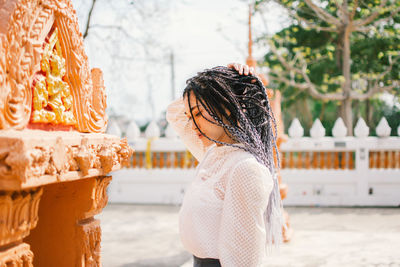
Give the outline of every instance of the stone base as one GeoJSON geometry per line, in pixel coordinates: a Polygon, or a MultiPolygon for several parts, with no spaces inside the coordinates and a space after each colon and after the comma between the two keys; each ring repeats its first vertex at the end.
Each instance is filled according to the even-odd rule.
{"type": "Polygon", "coordinates": [[[33,265],[33,254],[31,250],[29,245],[25,243],[20,243],[20,244],[13,246],[12,247],[0,252],[0,266],[4,266],[23,267],[32,267],[33,265]]]}
{"type": "Polygon", "coordinates": [[[94,215],[100,213],[107,202],[106,188],[112,177],[95,177],[75,181],[45,185],[39,208],[39,221],[36,227],[31,232],[29,236],[23,240],[30,245],[34,255],[33,264],[36,266],[56,266],[60,267],[79,266],[100,266],[100,252],[101,232],[99,220],[93,218],[94,215]]]}

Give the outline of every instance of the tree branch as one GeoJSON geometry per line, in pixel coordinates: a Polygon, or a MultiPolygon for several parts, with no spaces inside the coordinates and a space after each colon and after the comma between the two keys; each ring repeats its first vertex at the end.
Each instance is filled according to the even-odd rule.
{"type": "Polygon", "coordinates": [[[121,32],[127,37],[134,40],[138,41],[138,40],[128,33],[122,26],[116,25],[107,25],[95,24],[90,27],[92,28],[98,28],[109,29],[113,29],[117,30],[121,32]]]}
{"type": "Polygon", "coordinates": [[[354,28],[355,28],[366,25],[370,23],[377,18],[380,14],[382,8],[386,5],[387,1],[388,0],[382,0],[379,6],[376,11],[372,12],[373,13],[369,16],[365,18],[361,19],[359,19],[353,22],[353,24],[354,28]]]}
{"type": "Polygon", "coordinates": [[[400,12],[400,7],[397,7],[397,8],[393,10],[389,16],[385,17],[375,21],[372,25],[366,26],[355,26],[354,30],[359,32],[363,32],[365,33],[379,26],[379,25],[388,21],[400,12]]]}
{"type": "Polygon", "coordinates": [[[339,20],[327,12],[323,9],[319,7],[312,2],[312,0],[305,0],[305,2],[315,13],[320,19],[328,23],[336,25],[337,29],[338,27],[339,29],[342,24],[339,20]]]}
{"type": "Polygon", "coordinates": [[[277,49],[273,41],[271,41],[269,42],[271,50],[278,59],[281,64],[287,69],[295,72],[302,75],[303,74],[301,70],[297,68],[290,64],[279,54],[277,49]]]}
{"type": "Polygon", "coordinates": [[[387,22],[388,21],[400,12],[400,7],[398,7],[392,11],[390,15],[384,18],[382,18],[374,22],[374,24],[373,24],[375,27],[384,22],[387,22]]]}
{"type": "Polygon", "coordinates": [[[90,26],[90,22],[92,17],[92,13],[97,0],[92,0],[91,6],[89,10],[88,17],[85,29],[83,36],[83,40],[84,39],[87,37],[90,26]]]}
{"type": "Polygon", "coordinates": [[[354,17],[358,7],[358,0],[355,0],[354,3],[354,5],[352,11],[350,15],[350,20],[353,20],[354,17]]]}
{"type": "Polygon", "coordinates": [[[308,90],[311,96],[318,99],[335,100],[344,100],[344,95],[340,93],[321,93],[316,89],[316,85],[311,81],[306,72],[307,70],[307,64],[303,59],[301,69],[294,66],[294,63],[290,64],[279,54],[275,45],[271,40],[270,45],[271,50],[278,59],[281,64],[285,67],[287,71],[284,75],[273,70],[271,72],[277,76],[272,76],[271,78],[278,81],[283,82],[288,85],[295,87],[303,91],[308,90]],[[299,74],[305,79],[305,83],[298,83],[293,79],[292,71],[299,74]],[[292,78],[290,80],[285,77],[289,74],[292,78]]]}
{"type": "Polygon", "coordinates": [[[301,22],[303,22],[310,28],[315,30],[319,32],[322,31],[334,32],[338,32],[337,26],[336,25],[332,25],[335,27],[324,27],[320,26],[315,23],[304,18],[298,15],[297,12],[293,12],[293,14],[291,14],[294,18],[301,22]]]}
{"type": "Polygon", "coordinates": [[[270,76],[270,79],[273,80],[285,83],[286,85],[294,87],[300,90],[301,91],[309,91],[310,95],[315,98],[317,99],[330,100],[344,100],[344,95],[340,93],[321,93],[317,91],[315,85],[311,84],[311,88],[309,83],[298,83],[292,79],[290,80],[280,73],[272,70],[271,73],[275,74],[277,76],[270,76]]]}
{"type": "Polygon", "coordinates": [[[394,88],[399,86],[400,85],[400,81],[396,80],[397,81],[393,81],[393,84],[388,86],[384,86],[380,87],[378,82],[378,84],[368,90],[369,91],[363,94],[360,94],[353,91],[351,92],[350,97],[352,99],[363,100],[368,99],[374,95],[378,93],[379,93],[392,90],[394,88]]]}
{"type": "Polygon", "coordinates": [[[400,86],[400,81],[396,80],[392,81],[392,85],[386,86],[380,86],[379,84],[382,79],[389,73],[391,72],[393,65],[397,64],[400,59],[400,58],[397,58],[393,61],[390,60],[390,64],[387,69],[383,72],[375,79],[374,86],[372,87],[366,92],[362,94],[358,93],[354,91],[351,92],[350,97],[352,99],[364,100],[369,98],[373,96],[375,94],[381,92],[388,91],[396,87],[400,86]]]}

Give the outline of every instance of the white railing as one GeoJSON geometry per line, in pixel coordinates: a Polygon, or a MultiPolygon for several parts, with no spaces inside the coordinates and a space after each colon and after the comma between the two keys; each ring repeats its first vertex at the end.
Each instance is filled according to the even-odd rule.
{"type": "MultiPolygon", "coordinates": [[[[368,137],[369,130],[364,121],[359,120],[354,130],[356,137],[345,136],[347,131],[342,120],[338,119],[333,129],[333,137],[327,137],[320,121],[316,120],[310,131],[312,137],[303,137],[303,129],[296,118],[289,128],[289,138],[287,142],[281,144],[280,151],[282,180],[288,187],[288,194],[283,203],[290,205],[383,205],[400,206],[400,136],[389,136],[391,129],[383,117],[376,130],[378,137],[368,137]]],[[[128,140],[135,151],[130,162],[125,163],[126,168],[114,174],[114,180],[110,190],[110,201],[119,202],[164,203],[180,203],[185,189],[194,174],[194,169],[198,163],[186,149],[184,145],[169,127],[166,132],[167,137],[159,137],[159,131],[156,124],[152,122],[146,130],[144,137],[140,137],[140,131],[131,124],[127,129],[134,130],[127,133],[128,140]]],[[[396,131],[400,132],[400,126],[396,131]]]]}

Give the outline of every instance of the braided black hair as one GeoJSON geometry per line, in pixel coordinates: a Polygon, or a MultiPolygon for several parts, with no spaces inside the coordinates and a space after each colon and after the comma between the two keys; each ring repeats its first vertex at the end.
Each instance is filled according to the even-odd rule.
{"type": "Polygon", "coordinates": [[[183,97],[187,96],[188,105],[193,122],[202,135],[213,142],[242,149],[251,153],[261,163],[267,167],[272,175],[274,183],[274,187],[269,197],[268,206],[264,214],[266,222],[267,251],[270,251],[272,242],[278,247],[282,242],[282,225],[284,228],[282,213],[282,204],[273,153],[274,148],[277,156],[277,167],[280,168],[280,161],[276,141],[277,128],[276,123],[269,101],[266,90],[261,81],[258,77],[251,75],[240,75],[236,70],[221,66],[208,69],[187,80],[186,87],[183,92],[183,97]],[[227,135],[233,139],[245,145],[243,146],[222,142],[208,137],[198,126],[191,110],[190,96],[193,92],[198,105],[199,102],[215,121],[211,121],[202,114],[200,115],[211,123],[221,126],[227,135]],[[225,111],[228,110],[229,114],[225,111]]]}

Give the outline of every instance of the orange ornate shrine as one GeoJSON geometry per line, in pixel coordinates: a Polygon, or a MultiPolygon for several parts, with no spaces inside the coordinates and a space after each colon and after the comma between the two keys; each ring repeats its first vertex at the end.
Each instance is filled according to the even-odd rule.
{"type": "MultiPolygon", "coordinates": [[[[281,105],[281,94],[279,90],[274,91],[267,88],[267,94],[269,99],[271,99],[270,105],[275,117],[277,126],[277,146],[279,151],[281,143],[287,141],[288,137],[284,132],[284,127],[282,118],[281,105]]],[[[249,30],[248,57],[246,61],[247,65],[256,68],[257,64],[256,60],[252,56],[252,37],[251,26],[252,6],[250,3],[249,8],[249,22],[248,20],[249,30]]],[[[290,228],[289,217],[288,213],[283,209],[284,218],[287,229],[283,229],[283,239],[286,243],[290,240],[292,233],[292,229],[290,228]]],[[[282,178],[280,172],[278,174],[280,192],[282,200],[286,198],[288,189],[287,185],[282,182],[282,178]]],[[[261,80],[265,86],[269,85],[266,77],[261,73],[257,75],[261,80]]],[[[276,154],[274,154],[275,164],[277,164],[277,159],[276,154]]]]}
{"type": "Polygon", "coordinates": [[[126,141],[103,133],[107,126],[105,90],[101,71],[97,69],[90,70],[84,49],[82,35],[79,31],[76,14],[69,0],[0,0],[0,266],[100,266],[100,247],[101,235],[100,222],[93,216],[100,213],[107,202],[106,189],[112,178],[106,174],[119,168],[132,152],[126,141]]]}

